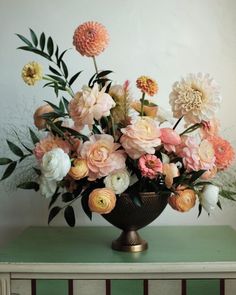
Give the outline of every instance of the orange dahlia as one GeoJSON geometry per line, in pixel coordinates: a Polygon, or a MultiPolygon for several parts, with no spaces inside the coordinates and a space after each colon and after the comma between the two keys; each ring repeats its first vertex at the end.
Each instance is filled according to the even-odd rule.
{"type": "Polygon", "coordinates": [[[229,167],[232,163],[234,159],[235,153],[233,148],[230,143],[226,140],[218,136],[214,136],[209,139],[209,140],[212,144],[214,149],[215,155],[216,160],[215,161],[216,166],[218,170],[223,170],[229,167]]]}
{"type": "Polygon", "coordinates": [[[148,95],[152,96],[156,94],[158,90],[158,86],[156,81],[153,79],[147,76],[141,76],[136,80],[136,84],[137,88],[139,88],[143,93],[147,93],[148,95]]]}
{"type": "Polygon", "coordinates": [[[109,40],[109,35],[105,27],[101,24],[97,22],[95,22],[90,21],[84,23],[77,28],[74,33],[73,40],[73,44],[76,48],[76,49],[81,55],[89,57],[93,57],[98,55],[103,52],[106,47],[107,47],[109,40]]]}

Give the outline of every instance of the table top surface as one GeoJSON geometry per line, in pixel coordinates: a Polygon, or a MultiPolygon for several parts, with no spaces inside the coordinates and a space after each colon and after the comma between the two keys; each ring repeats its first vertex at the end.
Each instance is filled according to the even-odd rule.
{"type": "Polygon", "coordinates": [[[227,226],[150,226],[139,231],[143,239],[148,241],[149,247],[147,251],[136,253],[130,253],[115,251],[110,248],[111,241],[119,236],[120,231],[113,227],[108,226],[106,227],[78,227],[74,228],[60,227],[31,227],[27,229],[6,247],[0,250],[0,264],[9,263],[68,263],[73,264],[80,263],[84,264],[95,263],[153,263],[172,263],[207,262],[236,262],[236,232],[231,228],[227,226]]]}

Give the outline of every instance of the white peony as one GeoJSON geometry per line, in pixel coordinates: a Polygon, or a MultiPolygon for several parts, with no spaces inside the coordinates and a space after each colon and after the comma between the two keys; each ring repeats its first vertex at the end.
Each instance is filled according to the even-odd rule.
{"type": "Polygon", "coordinates": [[[43,176],[49,180],[53,180],[58,181],[62,180],[67,174],[69,171],[71,167],[71,162],[69,157],[67,153],[66,153],[60,148],[56,148],[44,154],[41,164],[41,171],[43,176]]]}
{"type": "Polygon", "coordinates": [[[202,191],[199,196],[200,203],[205,210],[209,213],[214,210],[216,206],[218,201],[219,191],[219,187],[209,184],[210,185],[205,185],[202,191]]]}
{"type": "Polygon", "coordinates": [[[104,179],[105,187],[108,188],[112,189],[115,193],[116,194],[120,194],[124,192],[129,186],[130,182],[130,176],[129,172],[125,169],[120,169],[122,170],[117,170],[110,174],[104,179]]]}
{"type": "Polygon", "coordinates": [[[41,195],[45,197],[45,198],[49,198],[52,197],[56,190],[57,186],[57,182],[54,180],[50,180],[42,175],[39,180],[40,190],[41,195]]]}
{"type": "Polygon", "coordinates": [[[179,118],[183,116],[187,124],[192,124],[199,123],[203,120],[208,121],[215,117],[215,115],[218,110],[220,106],[221,98],[219,91],[219,87],[213,79],[207,74],[199,73],[197,74],[189,74],[186,78],[174,83],[170,97],[169,101],[172,108],[173,114],[175,118],[179,118]]]}

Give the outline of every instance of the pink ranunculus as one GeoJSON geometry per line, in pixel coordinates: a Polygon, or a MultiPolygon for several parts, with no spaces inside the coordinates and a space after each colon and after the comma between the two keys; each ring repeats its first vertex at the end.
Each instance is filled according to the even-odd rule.
{"type": "Polygon", "coordinates": [[[162,164],[161,160],[154,155],[147,154],[141,156],[138,162],[138,165],[141,172],[142,176],[152,179],[153,179],[157,177],[158,173],[161,173],[162,171],[163,164],[162,164]]]}
{"type": "Polygon", "coordinates": [[[69,112],[71,117],[74,122],[76,128],[79,130],[83,129],[87,125],[91,130],[94,123],[94,120],[100,120],[104,116],[110,116],[110,109],[114,107],[115,103],[111,96],[105,92],[106,86],[99,91],[99,86],[95,83],[92,89],[88,87],[84,87],[82,91],[77,93],[74,98],[70,101],[69,106],[69,112]]]}
{"type": "Polygon", "coordinates": [[[169,152],[174,152],[176,151],[175,146],[180,144],[181,142],[181,138],[177,132],[171,128],[162,128],[160,129],[161,133],[161,137],[160,137],[166,151],[169,152]]]}
{"type": "Polygon", "coordinates": [[[161,144],[160,135],[161,135],[160,130],[156,121],[148,117],[140,117],[131,123],[133,124],[127,126],[126,128],[122,128],[121,131],[123,134],[120,140],[121,143],[128,155],[133,159],[137,159],[141,156],[145,154],[155,154],[155,148],[161,144]]]}
{"type": "Polygon", "coordinates": [[[71,150],[71,148],[72,148],[68,142],[59,137],[49,134],[48,136],[42,139],[37,143],[36,144],[34,149],[33,152],[37,160],[41,160],[45,153],[50,151],[55,148],[59,148],[63,149],[64,152],[68,154],[71,150]]]}
{"type": "Polygon", "coordinates": [[[88,179],[91,181],[95,180],[98,178],[104,177],[113,172],[114,170],[123,169],[126,167],[125,163],[126,159],[126,155],[124,150],[119,150],[120,144],[114,142],[113,136],[106,134],[101,134],[99,135],[94,135],[90,137],[90,140],[85,142],[82,146],[80,153],[81,157],[86,160],[89,170],[89,175],[88,179]]]}

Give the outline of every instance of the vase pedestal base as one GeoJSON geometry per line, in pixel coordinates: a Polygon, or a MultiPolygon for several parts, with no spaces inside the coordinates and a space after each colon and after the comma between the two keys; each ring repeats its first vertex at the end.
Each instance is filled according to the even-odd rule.
{"type": "Polygon", "coordinates": [[[140,252],[146,250],[148,247],[148,243],[140,237],[136,230],[131,230],[129,231],[123,231],[119,237],[119,238],[113,241],[112,244],[112,249],[119,251],[132,252],[140,252]]]}

